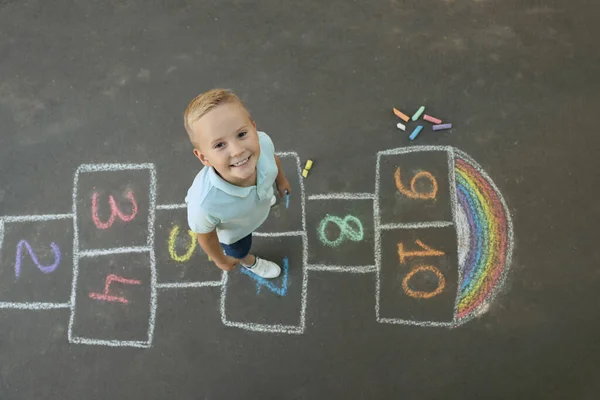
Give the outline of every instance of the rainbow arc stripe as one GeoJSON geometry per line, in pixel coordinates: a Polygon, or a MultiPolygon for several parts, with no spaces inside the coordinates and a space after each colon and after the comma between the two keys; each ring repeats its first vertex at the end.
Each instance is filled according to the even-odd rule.
{"type": "Polygon", "coordinates": [[[464,153],[456,150],[455,167],[456,191],[458,205],[464,213],[470,234],[468,240],[468,251],[460,266],[461,278],[458,296],[456,302],[456,313],[455,318],[462,323],[480,314],[493,299],[501,287],[509,266],[513,247],[512,224],[508,210],[504,201],[494,184],[477,163],[464,153]]]}

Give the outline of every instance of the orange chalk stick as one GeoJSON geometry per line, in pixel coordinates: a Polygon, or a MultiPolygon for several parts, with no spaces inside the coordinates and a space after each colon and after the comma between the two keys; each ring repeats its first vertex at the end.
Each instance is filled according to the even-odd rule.
{"type": "Polygon", "coordinates": [[[435,124],[440,124],[443,122],[440,119],[430,116],[426,114],[425,114],[423,118],[425,120],[435,124]]]}
{"type": "Polygon", "coordinates": [[[409,117],[400,111],[395,108],[393,108],[393,111],[395,115],[404,121],[407,122],[409,121],[409,117]]]}

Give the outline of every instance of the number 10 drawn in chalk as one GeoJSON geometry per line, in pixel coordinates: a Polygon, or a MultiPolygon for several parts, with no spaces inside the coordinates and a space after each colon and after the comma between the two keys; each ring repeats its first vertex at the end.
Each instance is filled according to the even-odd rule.
{"type": "Polygon", "coordinates": [[[435,199],[438,189],[438,185],[436,180],[434,176],[430,173],[426,171],[422,171],[418,173],[411,179],[410,184],[410,190],[406,188],[402,182],[401,177],[400,167],[397,167],[394,176],[396,185],[399,192],[409,198],[414,199],[435,199]],[[421,179],[425,179],[429,181],[431,185],[431,188],[429,192],[418,192],[416,189],[416,182],[421,179]]]}

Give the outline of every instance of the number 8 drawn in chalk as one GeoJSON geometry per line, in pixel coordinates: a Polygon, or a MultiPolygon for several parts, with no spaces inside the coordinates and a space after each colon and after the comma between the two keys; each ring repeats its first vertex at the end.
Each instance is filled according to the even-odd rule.
{"type": "Polygon", "coordinates": [[[422,171],[416,174],[412,179],[410,183],[410,191],[402,184],[400,168],[398,166],[394,175],[396,185],[399,192],[408,197],[412,199],[435,199],[438,189],[438,185],[436,180],[434,176],[430,173],[426,171],[422,171]],[[431,191],[421,193],[417,192],[415,185],[419,179],[426,179],[430,181],[431,187],[431,191]]]}
{"type": "Polygon", "coordinates": [[[348,215],[342,219],[338,217],[327,214],[321,221],[317,230],[321,241],[324,244],[331,247],[338,247],[344,240],[348,239],[352,241],[361,241],[364,236],[363,227],[361,221],[357,218],[351,215],[348,215]],[[340,235],[334,240],[329,240],[325,232],[326,228],[329,223],[334,223],[340,228],[340,235]],[[354,224],[353,228],[350,223],[354,224]]]}

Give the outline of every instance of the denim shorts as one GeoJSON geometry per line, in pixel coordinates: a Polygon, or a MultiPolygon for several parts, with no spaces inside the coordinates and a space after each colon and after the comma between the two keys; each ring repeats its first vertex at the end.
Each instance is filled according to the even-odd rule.
{"type": "Polygon", "coordinates": [[[227,245],[228,244],[219,243],[227,255],[238,259],[242,259],[248,255],[250,251],[252,243],[252,234],[245,237],[234,243],[227,245]]]}

